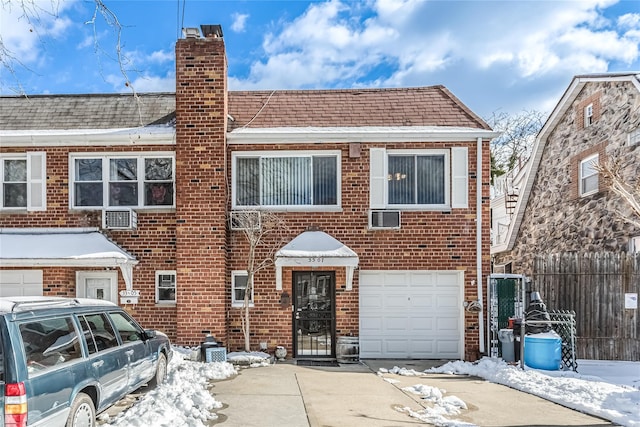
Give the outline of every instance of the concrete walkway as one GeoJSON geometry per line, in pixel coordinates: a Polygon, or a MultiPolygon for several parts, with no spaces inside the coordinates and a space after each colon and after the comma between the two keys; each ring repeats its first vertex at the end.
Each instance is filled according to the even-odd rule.
{"type": "Polygon", "coordinates": [[[211,393],[225,406],[217,412],[219,419],[210,424],[225,427],[377,427],[429,425],[396,410],[407,407],[417,411],[429,405],[418,396],[403,391],[401,388],[422,384],[446,390],[446,395],[454,395],[463,400],[469,407],[454,419],[482,426],[611,426],[609,422],[568,409],[549,401],[474,377],[434,374],[412,377],[391,374],[377,375],[378,369],[399,366],[421,371],[435,365],[429,361],[402,361],[374,360],[358,364],[343,364],[339,367],[308,367],[285,363],[258,368],[242,369],[237,377],[213,383],[211,393]]]}

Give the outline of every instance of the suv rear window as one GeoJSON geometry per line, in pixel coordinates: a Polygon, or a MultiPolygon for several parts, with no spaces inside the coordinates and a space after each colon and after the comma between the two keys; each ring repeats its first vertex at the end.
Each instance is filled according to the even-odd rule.
{"type": "Polygon", "coordinates": [[[35,373],[80,357],[82,356],[81,347],[76,330],[71,317],[45,319],[32,322],[21,323],[19,326],[26,358],[28,373],[35,373]]]}

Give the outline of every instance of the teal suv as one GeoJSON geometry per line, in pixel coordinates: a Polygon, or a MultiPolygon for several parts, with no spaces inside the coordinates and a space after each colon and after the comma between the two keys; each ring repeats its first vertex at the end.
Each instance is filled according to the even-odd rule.
{"type": "Polygon", "coordinates": [[[129,393],[146,384],[153,387],[165,379],[172,352],[167,336],[157,331],[144,329],[126,312],[115,304],[101,300],[36,297],[16,297],[12,298],[0,298],[0,391],[3,401],[1,417],[3,427],[43,426],[90,427],[95,426],[96,415],[115,403],[129,393]]]}

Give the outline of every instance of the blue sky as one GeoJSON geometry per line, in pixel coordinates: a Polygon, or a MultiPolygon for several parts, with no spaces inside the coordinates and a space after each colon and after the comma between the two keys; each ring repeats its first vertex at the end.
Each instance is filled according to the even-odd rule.
{"type": "MultiPolygon", "coordinates": [[[[483,118],[502,111],[513,114],[526,110],[551,111],[575,74],[640,70],[640,0],[505,1],[436,1],[428,0],[306,1],[140,0],[103,0],[122,25],[121,39],[125,70],[136,91],[174,91],[174,46],[182,27],[198,27],[202,24],[222,24],[229,66],[229,86],[231,90],[318,88],[364,88],[444,85],[483,118]]],[[[0,32],[5,51],[0,57],[7,66],[0,67],[0,94],[17,94],[108,93],[129,91],[118,65],[114,27],[107,24],[99,12],[91,25],[96,3],[91,0],[26,0],[28,20],[16,1],[0,3],[0,32]]]]}

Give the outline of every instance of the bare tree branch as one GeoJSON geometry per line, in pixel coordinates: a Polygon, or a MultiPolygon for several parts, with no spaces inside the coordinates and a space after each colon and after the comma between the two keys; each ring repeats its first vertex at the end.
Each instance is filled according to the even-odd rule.
{"type": "Polygon", "coordinates": [[[621,219],[640,228],[640,178],[634,177],[635,182],[625,179],[622,172],[625,167],[624,162],[619,159],[609,159],[601,162],[594,163],[594,168],[599,174],[600,178],[606,187],[621,198],[624,203],[630,207],[635,217],[630,216],[617,209],[614,211],[621,219]]]}
{"type": "Polygon", "coordinates": [[[237,230],[241,230],[249,246],[246,260],[247,282],[245,290],[241,323],[244,336],[245,351],[251,351],[250,346],[250,298],[253,292],[255,274],[261,270],[274,264],[275,255],[284,242],[286,227],[284,220],[275,213],[266,211],[235,211],[230,218],[231,228],[237,230]],[[257,255],[260,250],[260,256],[257,255]]]}
{"type": "Polygon", "coordinates": [[[498,176],[507,172],[524,163],[529,158],[534,142],[536,136],[544,124],[545,114],[538,111],[533,110],[531,111],[523,111],[515,115],[511,115],[505,112],[497,113],[493,113],[491,117],[484,119],[495,131],[503,132],[500,136],[491,142],[492,169],[492,176],[498,176]]]}

